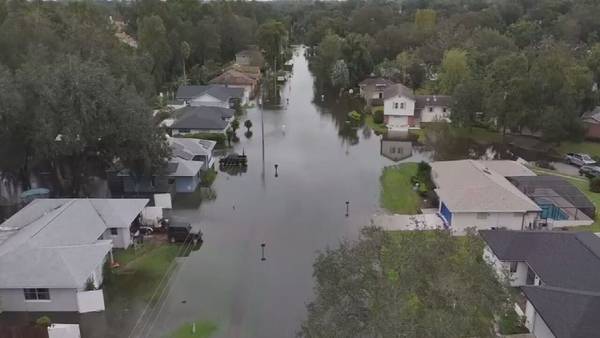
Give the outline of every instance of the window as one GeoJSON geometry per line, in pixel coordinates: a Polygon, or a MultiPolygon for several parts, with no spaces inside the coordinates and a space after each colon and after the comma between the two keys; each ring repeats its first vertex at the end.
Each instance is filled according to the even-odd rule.
{"type": "Polygon", "coordinates": [[[398,109],[398,104],[396,101],[393,106],[394,106],[394,109],[398,109]]]}
{"type": "Polygon", "coordinates": [[[489,215],[488,213],[477,213],[477,219],[487,219],[489,215]]]}
{"type": "Polygon", "coordinates": [[[390,153],[393,154],[396,152],[395,149],[396,151],[395,147],[390,147],[390,153]]]}
{"type": "Polygon", "coordinates": [[[171,185],[175,183],[175,179],[171,178],[169,179],[168,180],[168,184],[171,185]]]}
{"type": "Polygon", "coordinates": [[[405,108],[405,103],[403,102],[400,103],[400,108],[403,109],[405,108]]]}
{"type": "Polygon", "coordinates": [[[447,108],[445,106],[443,109],[443,113],[446,113],[447,112],[447,108]]]}
{"type": "Polygon", "coordinates": [[[25,300],[50,300],[49,289],[47,288],[27,288],[29,289],[24,289],[24,294],[25,300]]]}
{"type": "Polygon", "coordinates": [[[116,228],[110,228],[110,234],[114,236],[116,236],[118,233],[118,229],[116,228]]]}
{"type": "Polygon", "coordinates": [[[433,107],[429,107],[429,112],[433,112],[433,107]]]}
{"type": "Polygon", "coordinates": [[[518,262],[511,262],[510,265],[510,271],[511,273],[515,273],[517,270],[518,262]]]}

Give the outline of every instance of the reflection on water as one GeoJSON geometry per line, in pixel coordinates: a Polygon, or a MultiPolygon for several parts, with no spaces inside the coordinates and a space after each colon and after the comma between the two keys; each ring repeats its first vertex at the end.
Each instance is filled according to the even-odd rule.
{"type": "Polygon", "coordinates": [[[380,151],[381,155],[395,162],[397,162],[412,156],[413,148],[414,136],[411,140],[411,136],[408,131],[404,132],[392,132],[390,131],[381,138],[380,145],[381,143],[380,151]]]}

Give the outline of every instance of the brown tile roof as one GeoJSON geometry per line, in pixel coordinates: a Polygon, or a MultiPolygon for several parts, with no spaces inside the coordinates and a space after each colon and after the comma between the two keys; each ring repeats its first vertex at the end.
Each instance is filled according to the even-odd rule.
{"type": "Polygon", "coordinates": [[[251,76],[247,74],[240,72],[236,70],[231,69],[226,71],[220,75],[212,79],[209,83],[213,84],[236,85],[255,85],[257,80],[251,76]]]}

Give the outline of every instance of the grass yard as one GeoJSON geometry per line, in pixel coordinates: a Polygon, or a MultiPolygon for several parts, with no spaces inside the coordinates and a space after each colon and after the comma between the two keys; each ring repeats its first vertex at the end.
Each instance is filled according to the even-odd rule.
{"type": "Polygon", "coordinates": [[[380,124],[379,124],[375,122],[372,115],[370,114],[366,114],[365,117],[365,124],[369,127],[375,132],[381,134],[387,132],[387,128],[384,123],[380,124]]]}
{"type": "Polygon", "coordinates": [[[419,194],[413,190],[411,179],[417,172],[417,163],[404,163],[396,166],[384,168],[380,181],[381,186],[380,205],[385,209],[394,213],[409,214],[413,214],[418,212],[421,206],[422,200],[419,194]]]}
{"type": "Polygon", "coordinates": [[[195,333],[192,333],[193,323],[187,323],[183,325],[169,336],[171,338],[208,338],[217,330],[217,326],[213,322],[199,321],[195,321],[195,333]]]}
{"type": "Polygon", "coordinates": [[[592,142],[583,142],[579,143],[571,142],[562,142],[556,149],[559,154],[563,155],[569,152],[582,153],[586,153],[593,157],[600,157],[600,143],[592,142]]]}
{"type": "Polygon", "coordinates": [[[156,287],[180,251],[181,246],[172,244],[145,244],[134,251],[133,247],[126,250],[115,250],[114,255],[115,261],[119,263],[121,267],[114,269],[110,269],[105,275],[104,287],[110,303],[112,301],[138,300],[149,301],[156,287]]]}

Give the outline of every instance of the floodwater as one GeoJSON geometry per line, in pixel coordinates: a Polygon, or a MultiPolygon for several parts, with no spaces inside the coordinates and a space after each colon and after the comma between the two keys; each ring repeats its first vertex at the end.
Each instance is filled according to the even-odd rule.
{"type": "MultiPolygon", "coordinates": [[[[177,217],[201,226],[206,241],[201,249],[182,261],[157,319],[145,325],[144,336],[162,336],[188,321],[205,320],[214,322],[219,327],[216,337],[294,337],[306,313],[306,305],[313,297],[312,264],[318,251],[338,244],[342,239],[355,239],[361,226],[369,224],[370,217],[378,209],[379,177],[384,166],[396,163],[381,154],[381,138],[365,127],[355,127],[346,121],[353,102],[328,100],[314,104],[313,81],[303,52],[300,48],[294,57],[293,76],[282,89],[284,109],[264,111],[264,162],[261,132],[261,109],[251,108],[241,120],[250,119],[253,123],[251,139],[244,136],[244,127],[237,131],[241,141],[235,146],[236,152],[248,154],[249,164],[248,171],[235,176],[221,172],[212,186],[217,198],[202,203],[198,209],[179,209],[174,212],[177,217]],[[261,260],[261,243],[265,243],[265,261],[261,260]],[[347,218],[345,201],[349,201],[349,214],[347,218]],[[278,167],[276,178],[275,163],[278,167]]],[[[402,161],[419,161],[427,159],[428,154],[416,150],[402,161]]]]}

